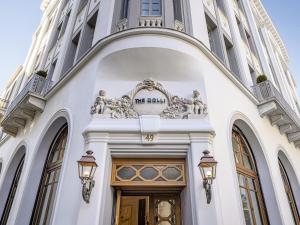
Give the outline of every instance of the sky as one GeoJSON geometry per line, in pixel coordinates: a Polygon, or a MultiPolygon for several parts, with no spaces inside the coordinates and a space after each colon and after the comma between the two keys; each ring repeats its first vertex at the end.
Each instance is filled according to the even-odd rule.
{"type": "MultiPolygon", "coordinates": [[[[39,8],[40,6],[41,0],[17,0],[9,1],[3,1],[0,8],[0,25],[1,29],[0,42],[0,90],[3,90],[4,87],[9,78],[14,72],[19,64],[20,65],[24,62],[32,40],[32,36],[40,21],[42,14],[39,8]]],[[[300,94],[300,12],[300,0],[261,0],[265,6],[286,46],[288,50],[290,58],[290,68],[295,77],[299,87],[298,91],[300,94]]]]}

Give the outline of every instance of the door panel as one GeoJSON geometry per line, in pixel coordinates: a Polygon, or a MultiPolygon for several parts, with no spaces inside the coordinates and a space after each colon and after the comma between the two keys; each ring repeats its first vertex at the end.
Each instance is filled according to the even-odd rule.
{"type": "Polygon", "coordinates": [[[155,196],[153,200],[153,204],[154,216],[153,225],[181,225],[180,208],[180,198],[176,196],[155,196]]]}
{"type": "Polygon", "coordinates": [[[120,217],[120,224],[118,225],[147,225],[148,211],[149,207],[146,205],[149,205],[149,197],[147,196],[123,196],[125,197],[121,197],[120,214],[119,219],[120,217]]]}
{"type": "Polygon", "coordinates": [[[181,214],[180,203],[180,197],[176,195],[166,195],[152,194],[149,196],[120,196],[120,209],[115,212],[120,212],[119,217],[115,220],[120,222],[115,225],[181,225],[181,219],[180,212],[181,214]]]}

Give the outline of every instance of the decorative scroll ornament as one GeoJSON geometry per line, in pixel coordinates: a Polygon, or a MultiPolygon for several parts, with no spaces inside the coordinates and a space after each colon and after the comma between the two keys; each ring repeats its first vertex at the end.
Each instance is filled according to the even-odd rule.
{"type": "Polygon", "coordinates": [[[147,79],[137,85],[135,89],[130,92],[130,93],[119,98],[110,99],[106,97],[106,93],[104,90],[100,90],[94,104],[91,108],[91,114],[105,118],[119,119],[123,118],[130,119],[135,119],[142,115],[160,115],[161,118],[168,119],[187,119],[203,117],[207,114],[207,105],[202,100],[199,91],[195,90],[194,89],[192,98],[188,99],[172,95],[158,82],[151,79],[147,79]]]}

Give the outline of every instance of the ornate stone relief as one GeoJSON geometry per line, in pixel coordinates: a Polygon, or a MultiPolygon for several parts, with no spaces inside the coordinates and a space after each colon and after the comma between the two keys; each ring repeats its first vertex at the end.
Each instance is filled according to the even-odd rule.
{"type": "Polygon", "coordinates": [[[137,85],[135,89],[128,94],[118,98],[111,99],[107,98],[105,90],[100,90],[94,104],[91,108],[91,114],[103,118],[122,119],[120,118],[135,119],[142,115],[160,115],[161,118],[168,119],[187,119],[203,117],[207,114],[207,105],[202,100],[199,91],[195,90],[194,89],[192,98],[190,99],[183,98],[169,93],[160,83],[151,79],[147,79],[137,85]]]}

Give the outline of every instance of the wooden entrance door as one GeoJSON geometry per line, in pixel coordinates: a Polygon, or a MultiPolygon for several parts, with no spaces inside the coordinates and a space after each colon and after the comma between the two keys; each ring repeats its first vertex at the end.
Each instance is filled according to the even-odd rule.
{"type": "Polygon", "coordinates": [[[180,197],[177,195],[169,195],[153,194],[149,194],[149,196],[124,196],[118,195],[118,202],[116,212],[117,212],[116,225],[181,225],[181,220],[180,197]]]}
{"type": "Polygon", "coordinates": [[[148,220],[149,216],[149,197],[147,196],[122,196],[121,199],[120,210],[120,214],[119,218],[120,224],[118,225],[147,225],[148,220]]]}

